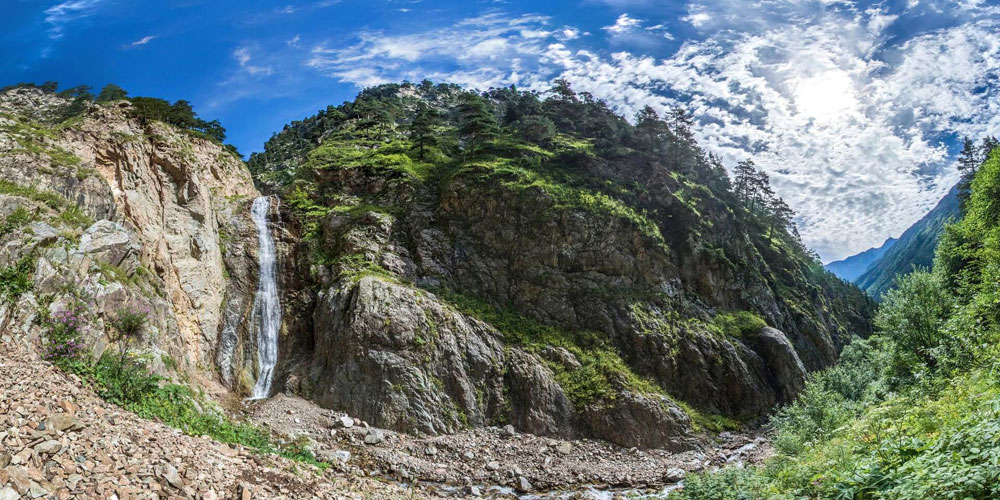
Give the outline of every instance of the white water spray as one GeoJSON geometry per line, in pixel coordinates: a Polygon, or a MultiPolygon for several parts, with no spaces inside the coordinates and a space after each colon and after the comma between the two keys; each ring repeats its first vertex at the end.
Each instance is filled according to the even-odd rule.
{"type": "Polygon", "coordinates": [[[258,361],[259,371],[257,381],[250,399],[263,399],[269,396],[273,378],[273,371],[277,361],[278,349],[278,339],[282,314],[276,282],[276,250],[268,225],[267,218],[270,203],[268,197],[260,197],[255,199],[252,205],[252,217],[258,230],[259,252],[259,282],[254,304],[254,312],[258,320],[258,361]]]}

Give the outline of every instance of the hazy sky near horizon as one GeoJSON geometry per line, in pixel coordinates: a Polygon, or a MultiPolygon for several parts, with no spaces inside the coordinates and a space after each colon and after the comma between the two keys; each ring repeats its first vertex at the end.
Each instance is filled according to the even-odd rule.
{"type": "Polygon", "coordinates": [[[668,1],[638,0],[535,1],[329,0],[287,1],[9,0],[0,24],[0,84],[54,79],[65,85],[118,83],[132,94],[190,100],[204,119],[219,118],[243,153],[261,150],[265,140],[286,123],[351,98],[364,86],[401,80],[451,82],[478,89],[511,85],[544,91],[553,78],[567,78],[578,91],[589,91],[629,117],[647,103],[660,111],[680,105],[693,113],[702,145],[722,155],[728,167],[749,155],[770,174],[775,190],[796,210],[803,240],[828,262],[864,250],[900,233],[935,205],[958,178],[953,163],[962,136],[1000,135],[1000,1],[928,0],[841,1],[835,0],[668,1]]]}

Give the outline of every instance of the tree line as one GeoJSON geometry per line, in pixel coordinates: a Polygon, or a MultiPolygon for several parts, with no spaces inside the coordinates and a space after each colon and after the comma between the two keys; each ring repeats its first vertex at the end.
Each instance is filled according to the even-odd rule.
{"type": "MultiPolygon", "coordinates": [[[[0,92],[16,88],[35,88],[47,93],[53,94],[70,102],[57,112],[56,121],[63,121],[83,113],[92,103],[106,103],[128,99],[132,104],[130,112],[140,119],[161,121],[181,128],[199,133],[221,144],[226,140],[226,130],[217,119],[209,121],[200,118],[188,100],[177,100],[172,103],[160,98],[139,96],[130,97],[127,91],[115,84],[105,85],[96,96],[88,85],[81,85],[59,90],[59,82],[47,81],[41,84],[27,82],[3,87],[0,92]]],[[[235,152],[235,147],[227,144],[227,148],[235,152]]]]}
{"type": "Polygon", "coordinates": [[[1000,145],[1000,141],[994,136],[983,137],[978,144],[967,136],[963,137],[963,147],[958,156],[958,168],[961,176],[958,185],[958,197],[963,207],[963,209],[971,194],[971,187],[972,181],[975,177],[978,170],[986,161],[989,157],[990,153],[1000,145]]]}

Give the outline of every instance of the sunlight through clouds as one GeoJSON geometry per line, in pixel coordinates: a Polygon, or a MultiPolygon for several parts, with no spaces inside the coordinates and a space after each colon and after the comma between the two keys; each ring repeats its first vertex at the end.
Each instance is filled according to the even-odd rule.
{"type": "Polygon", "coordinates": [[[648,104],[661,112],[678,105],[694,113],[699,139],[707,148],[722,155],[728,167],[750,155],[771,175],[774,187],[798,213],[804,240],[828,261],[880,244],[887,236],[896,236],[933,206],[957,180],[950,141],[961,135],[979,136],[1000,126],[996,82],[1000,72],[1000,38],[994,6],[927,2],[894,12],[881,5],[862,9],[850,1],[766,0],[739,3],[707,0],[689,4],[680,19],[655,19],[648,13],[620,12],[603,25],[601,36],[616,43],[614,52],[580,36],[580,28],[560,26],[545,16],[505,16],[498,11],[438,29],[398,35],[366,31],[351,45],[320,44],[312,49],[307,65],[336,79],[362,86],[404,79],[446,81],[481,89],[511,85],[543,91],[555,77],[567,78],[577,90],[591,92],[628,117],[648,104]],[[671,30],[683,29],[678,21],[702,34],[685,40],[672,54],[652,56],[647,33],[661,32],[659,44],[669,43],[671,30]],[[954,20],[928,32],[906,32],[906,18],[939,12],[953,12],[954,20]]]}

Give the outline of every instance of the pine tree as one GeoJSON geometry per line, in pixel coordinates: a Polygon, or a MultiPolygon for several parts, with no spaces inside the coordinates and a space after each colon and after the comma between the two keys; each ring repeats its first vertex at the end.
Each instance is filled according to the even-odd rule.
{"type": "Polygon", "coordinates": [[[972,179],[973,179],[980,163],[977,149],[974,142],[967,135],[963,140],[963,148],[958,157],[958,168],[961,175],[958,185],[958,198],[963,205],[969,197],[972,179]]]}
{"type": "Polygon", "coordinates": [[[458,107],[459,121],[458,133],[460,138],[467,144],[467,157],[474,157],[482,147],[492,141],[497,131],[497,125],[495,119],[486,102],[481,96],[474,94],[464,94],[458,107]]]}
{"type": "Polygon", "coordinates": [[[126,99],[128,94],[124,89],[114,84],[109,84],[102,88],[97,98],[97,102],[107,102],[126,99]]]}
{"type": "Polygon", "coordinates": [[[434,132],[434,126],[437,124],[439,117],[438,113],[425,102],[421,101],[418,105],[415,117],[411,123],[409,128],[410,138],[414,143],[417,148],[419,160],[423,161],[425,157],[425,151],[426,147],[435,145],[437,142],[434,132]]]}
{"type": "Polygon", "coordinates": [[[746,204],[750,198],[751,188],[757,173],[753,160],[749,158],[738,163],[734,170],[734,175],[735,179],[734,183],[735,195],[746,204]]]}
{"type": "Polygon", "coordinates": [[[770,225],[767,239],[771,239],[775,228],[786,228],[793,224],[793,219],[795,215],[794,211],[779,197],[773,197],[769,202],[767,208],[770,220],[770,225]]]}

